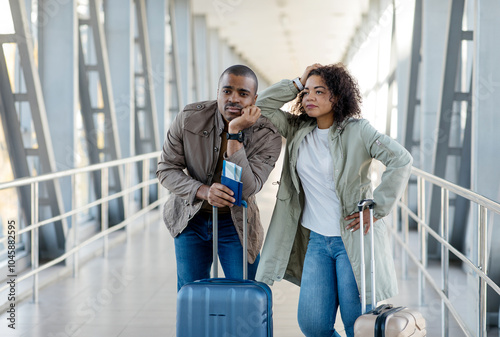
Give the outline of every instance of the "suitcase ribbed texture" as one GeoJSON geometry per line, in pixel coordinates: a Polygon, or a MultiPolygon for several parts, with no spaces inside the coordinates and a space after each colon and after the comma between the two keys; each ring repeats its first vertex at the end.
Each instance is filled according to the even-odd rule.
{"type": "Polygon", "coordinates": [[[246,336],[251,337],[272,336],[272,296],[270,288],[265,284],[256,281],[219,279],[208,279],[186,284],[179,292],[177,301],[177,337],[201,337],[205,336],[216,337],[241,337],[246,336]]]}

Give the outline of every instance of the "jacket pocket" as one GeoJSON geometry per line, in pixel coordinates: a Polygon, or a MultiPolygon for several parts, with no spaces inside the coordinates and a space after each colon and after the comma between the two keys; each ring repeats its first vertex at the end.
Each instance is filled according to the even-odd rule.
{"type": "Polygon", "coordinates": [[[344,217],[352,214],[358,212],[357,204],[362,200],[368,198],[372,198],[371,184],[369,183],[357,187],[355,190],[353,190],[344,197],[344,217]]]}
{"type": "Polygon", "coordinates": [[[282,200],[287,200],[291,198],[292,192],[291,192],[289,187],[284,184],[280,184],[277,194],[277,199],[282,200]]]}

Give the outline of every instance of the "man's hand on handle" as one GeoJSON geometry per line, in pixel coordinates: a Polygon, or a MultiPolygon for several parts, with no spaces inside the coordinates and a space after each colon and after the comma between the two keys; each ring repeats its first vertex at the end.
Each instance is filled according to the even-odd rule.
{"type": "Polygon", "coordinates": [[[218,207],[223,207],[227,206],[232,207],[235,200],[232,196],[234,195],[234,192],[226,186],[219,183],[214,183],[210,186],[206,185],[201,185],[196,194],[198,199],[207,200],[210,205],[218,207]]]}

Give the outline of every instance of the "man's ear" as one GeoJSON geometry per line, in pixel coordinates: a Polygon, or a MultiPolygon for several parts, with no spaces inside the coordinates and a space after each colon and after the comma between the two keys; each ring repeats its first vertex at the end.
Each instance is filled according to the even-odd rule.
{"type": "Polygon", "coordinates": [[[254,97],[253,105],[255,105],[256,101],[258,97],[257,93],[254,97]]]}

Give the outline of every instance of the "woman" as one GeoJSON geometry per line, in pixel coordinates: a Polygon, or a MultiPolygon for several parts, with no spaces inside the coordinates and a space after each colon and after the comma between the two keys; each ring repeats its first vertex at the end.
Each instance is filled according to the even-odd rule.
{"type": "MultiPolygon", "coordinates": [[[[376,203],[374,210],[375,219],[376,301],[394,296],[397,292],[397,282],[385,224],[382,219],[389,213],[400,197],[406,185],[410,174],[412,159],[409,153],[393,139],[377,132],[366,120],[360,118],[361,96],[356,82],[342,64],[323,66],[316,64],[306,68],[302,77],[292,80],[283,80],[260,93],[257,102],[262,114],[270,120],[287,140],[283,169],[275,207],[263,249],[256,279],[271,284],[284,278],[301,286],[298,309],[299,326],[306,336],[337,336],[334,327],[337,309],[339,305],[347,336],[353,336],[354,322],[361,313],[359,294],[360,277],[359,216],[356,205],[360,199],[373,198],[376,203]],[[381,161],[386,167],[381,183],[374,191],[368,173],[373,158],[381,161]],[[281,105],[298,97],[291,114],[280,110],[281,105]]],[[[367,209],[364,215],[365,233],[369,230],[369,214],[367,209]]],[[[369,240],[365,240],[365,258],[369,259],[369,240]]],[[[367,302],[370,302],[371,292],[369,278],[367,284],[367,302]]]]}

